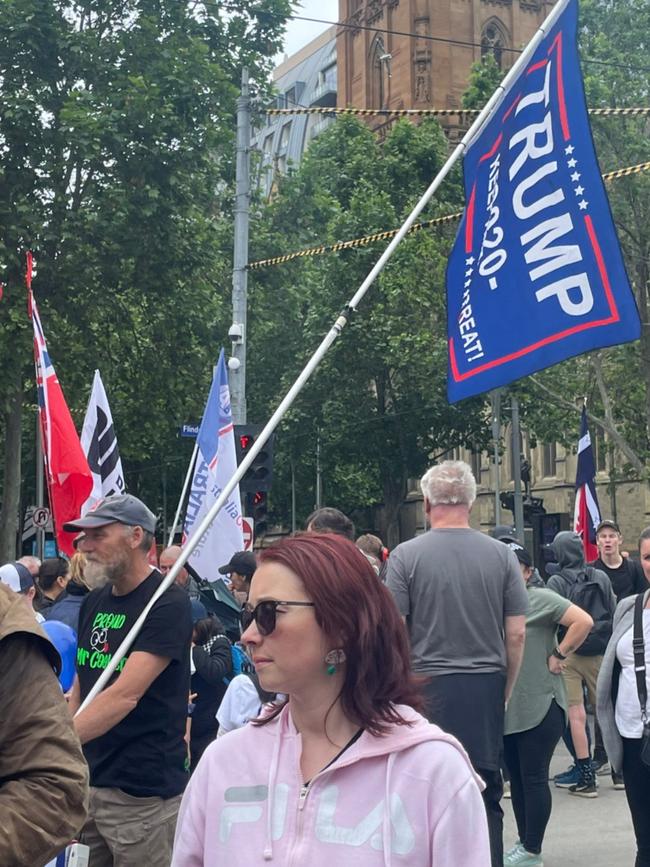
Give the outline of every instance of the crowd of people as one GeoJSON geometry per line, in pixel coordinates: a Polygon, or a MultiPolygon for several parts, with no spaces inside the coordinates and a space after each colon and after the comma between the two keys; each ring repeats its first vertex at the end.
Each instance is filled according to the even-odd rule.
{"type": "Polygon", "coordinates": [[[309,515],[302,533],[280,539],[257,553],[239,551],[219,569],[226,583],[218,593],[186,564],[176,572],[176,581],[155,601],[135,639],[103,691],[86,703],[95,683],[183,551],[178,545],[162,550],[157,568],[149,561],[157,520],[145,504],[132,495],[111,496],[64,529],[77,533],[73,558],[26,558],[0,566],[0,666],[7,695],[0,754],[1,864],[41,867],[57,856],[73,838],[89,848],[89,867],[188,867],[277,863],[486,867],[541,867],[544,835],[551,816],[550,762],[563,737],[574,763],[553,781],[575,797],[594,798],[607,774],[625,792],[636,837],[636,867],[650,867],[650,727],[647,714],[650,662],[650,527],[640,536],[640,563],[626,555],[617,523],[605,519],[597,529],[599,559],[587,565],[580,536],[570,531],[555,536],[546,583],[512,528],[496,528],[490,536],[469,526],[477,482],[464,462],[446,461],[429,469],[421,483],[428,529],[389,552],[375,534],[356,535],[354,523],[337,509],[322,508],[309,515]],[[519,838],[504,848],[503,811],[504,778],[511,798],[519,838]],[[227,619],[235,610],[239,628],[227,619]]]}

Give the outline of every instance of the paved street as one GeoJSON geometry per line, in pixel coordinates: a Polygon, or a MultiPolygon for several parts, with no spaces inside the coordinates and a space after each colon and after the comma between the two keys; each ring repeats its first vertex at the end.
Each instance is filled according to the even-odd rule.
{"type": "MultiPolygon", "coordinates": [[[[551,784],[553,792],[553,810],[544,842],[543,857],[545,867],[633,867],[635,852],[633,832],[624,791],[613,790],[610,777],[599,777],[599,796],[595,799],[587,799],[571,796],[566,790],[557,788],[551,784]]],[[[510,803],[506,798],[503,802],[505,817],[504,844],[506,850],[512,846],[518,836],[510,803]]],[[[551,765],[551,775],[564,771],[572,762],[562,742],[558,747],[551,765]]]]}

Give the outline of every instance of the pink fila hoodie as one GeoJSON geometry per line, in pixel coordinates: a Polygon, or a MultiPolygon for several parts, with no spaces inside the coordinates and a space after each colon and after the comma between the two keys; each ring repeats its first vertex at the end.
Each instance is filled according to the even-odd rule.
{"type": "Polygon", "coordinates": [[[248,725],[215,741],[205,752],[184,794],[177,825],[172,867],[253,867],[271,862],[279,867],[399,867],[490,867],[489,837],[481,793],[483,786],[460,743],[408,707],[399,705],[400,714],[414,724],[391,727],[387,734],[378,738],[366,732],[333,763],[303,788],[300,768],[301,740],[286,706],[277,719],[262,727],[248,725]]]}

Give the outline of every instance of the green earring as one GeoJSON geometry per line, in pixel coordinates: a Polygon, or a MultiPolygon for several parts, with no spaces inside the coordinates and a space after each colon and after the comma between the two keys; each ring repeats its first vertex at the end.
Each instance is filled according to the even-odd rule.
{"type": "Polygon", "coordinates": [[[342,664],[346,659],[345,651],[341,649],[333,649],[326,654],[324,660],[327,665],[326,673],[330,676],[335,674],[337,670],[337,665],[342,664]]]}

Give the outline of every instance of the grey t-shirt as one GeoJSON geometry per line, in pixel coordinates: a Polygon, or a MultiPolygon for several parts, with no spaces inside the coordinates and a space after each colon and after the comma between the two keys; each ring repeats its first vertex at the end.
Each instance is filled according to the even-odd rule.
{"type": "Polygon", "coordinates": [[[528,596],[517,558],[505,544],[469,528],[445,528],[432,530],[396,547],[388,559],[387,584],[402,615],[406,616],[410,637],[414,671],[424,674],[505,672],[504,617],[512,615],[524,615],[528,609],[528,596]]]}

